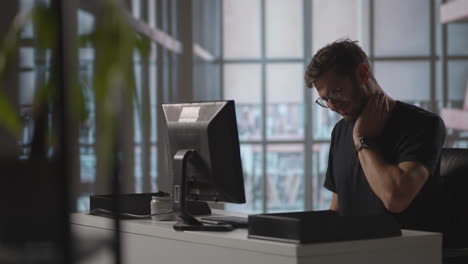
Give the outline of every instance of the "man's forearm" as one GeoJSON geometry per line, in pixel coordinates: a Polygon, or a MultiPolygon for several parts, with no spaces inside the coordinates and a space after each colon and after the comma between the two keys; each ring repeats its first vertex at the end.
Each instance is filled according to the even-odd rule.
{"type": "Polygon", "coordinates": [[[379,152],[374,149],[362,149],[358,154],[361,165],[368,182],[375,194],[381,199],[385,206],[389,211],[396,212],[402,211],[408,206],[405,199],[401,199],[402,187],[403,186],[402,182],[404,179],[404,171],[399,166],[386,163],[379,152]]]}

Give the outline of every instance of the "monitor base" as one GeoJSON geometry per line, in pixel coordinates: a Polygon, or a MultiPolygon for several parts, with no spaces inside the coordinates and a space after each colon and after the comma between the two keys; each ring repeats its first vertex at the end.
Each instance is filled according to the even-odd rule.
{"type": "Polygon", "coordinates": [[[233,230],[233,226],[229,224],[215,224],[217,225],[206,224],[196,225],[186,224],[182,222],[178,222],[172,227],[177,231],[231,231],[233,230]]]}

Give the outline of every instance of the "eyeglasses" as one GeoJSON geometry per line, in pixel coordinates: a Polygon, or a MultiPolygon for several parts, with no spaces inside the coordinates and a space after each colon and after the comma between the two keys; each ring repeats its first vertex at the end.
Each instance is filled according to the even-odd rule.
{"type": "Polygon", "coordinates": [[[327,97],[320,97],[316,99],[315,103],[316,103],[322,107],[327,108],[329,108],[329,105],[330,101],[333,102],[339,101],[342,97],[343,96],[343,92],[341,88],[337,88],[337,89],[332,90],[327,97]]]}

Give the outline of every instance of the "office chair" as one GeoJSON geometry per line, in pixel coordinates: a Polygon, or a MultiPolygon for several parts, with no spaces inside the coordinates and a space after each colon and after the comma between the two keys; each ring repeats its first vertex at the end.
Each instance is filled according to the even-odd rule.
{"type": "Polygon", "coordinates": [[[463,263],[468,263],[468,149],[450,148],[443,148],[441,155],[441,159],[440,174],[442,178],[443,200],[442,206],[443,220],[443,262],[448,264],[463,263]]]}

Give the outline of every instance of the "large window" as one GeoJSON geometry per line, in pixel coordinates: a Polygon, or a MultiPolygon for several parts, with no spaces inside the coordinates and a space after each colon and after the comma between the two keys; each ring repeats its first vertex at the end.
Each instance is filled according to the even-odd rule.
{"type": "MultiPolygon", "coordinates": [[[[141,57],[140,53],[135,53],[133,63],[136,88],[136,95],[134,100],[123,105],[124,111],[119,121],[122,128],[119,132],[125,158],[121,162],[122,191],[126,193],[155,192],[159,190],[170,192],[167,166],[157,166],[166,162],[163,133],[157,129],[162,129],[161,122],[160,104],[164,101],[170,101],[172,96],[177,93],[172,89],[175,83],[177,55],[181,53],[180,43],[177,39],[177,24],[176,15],[178,6],[174,1],[159,1],[131,0],[124,3],[130,15],[129,19],[137,31],[150,40],[150,54],[148,58],[141,57]],[[162,174],[166,177],[157,177],[162,174]]],[[[90,91],[86,95],[87,105],[90,115],[81,129],[80,138],[81,185],[78,192],[77,211],[89,210],[89,195],[100,193],[107,189],[104,185],[110,182],[100,180],[100,167],[96,152],[100,124],[95,118],[95,103],[92,89],[87,89],[90,91]]],[[[96,55],[92,46],[86,46],[79,49],[80,81],[84,87],[93,87],[93,67],[96,55]]],[[[83,7],[79,6],[77,26],[80,35],[92,32],[99,16],[95,14],[99,4],[92,1],[84,1],[83,7]]]]}
{"type": "MultiPolygon", "coordinates": [[[[467,25],[440,26],[437,18],[440,2],[421,0],[414,1],[356,0],[297,0],[293,1],[265,0],[246,1],[223,0],[223,98],[236,100],[237,106],[240,138],[243,144],[242,156],[244,164],[249,164],[245,170],[248,204],[240,206],[227,205],[234,210],[265,212],[328,208],[332,193],[323,187],[327,164],[331,130],[341,117],[314,104],[317,94],[314,89],[308,90],[302,82],[303,72],[312,56],[319,48],[340,38],[346,37],[358,41],[368,55],[379,84],[395,99],[417,105],[435,112],[446,106],[460,106],[463,99],[468,73],[466,44],[468,40],[467,25]]],[[[466,134],[449,129],[446,146],[467,146],[466,134]]]]}
{"type": "MultiPolygon", "coordinates": [[[[247,200],[245,205],[227,205],[228,209],[250,212],[269,212],[328,208],[332,194],[323,187],[327,165],[331,131],[341,116],[313,104],[318,95],[314,89],[307,89],[303,82],[303,72],[315,52],[326,44],[343,37],[357,40],[369,56],[376,77],[382,87],[395,99],[415,104],[435,112],[444,107],[462,107],[468,73],[468,24],[440,25],[438,17],[440,0],[395,0],[208,0],[178,1],[126,0],[121,1],[128,11],[129,17],[137,31],[151,39],[151,54],[147,59],[135,54],[133,67],[137,88],[137,98],[125,107],[126,112],[122,116],[122,143],[126,152],[123,164],[124,192],[171,191],[160,107],[161,102],[177,102],[196,100],[235,99],[247,200]]],[[[84,89],[86,106],[90,113],[87,120],[81,124],[79,135],[79,150],[80,170],[77,191],[77,208],[82,211],[88,209],[88,195],[100,192],[102,185],[97,176],[100,172],[100,162],[96,157],[100,123],[95,114],[96,105],[92,91],[94,66],[96,55],[93,46],[80,46],[79,51],[79,80],[84,89]]],[[[34,128],[32,120],[32,103],[37,86],[48,77],[51,55],[49,51],[40,52],[33,46],[34,28],[29,24],[22,33],[19,52],[18,99],[25,124],[23,132],[21,157],[27,158],[30,153],[30,143],[34,128]]],[[[88,0],[77,3],[77,34],[82,36],[93,31],[100,18],[95,7],[99,1],[88,0]]],[[[445,146],[468,147],[468,133],[449,129],[445,146]]],[[[19,10],[26,10],[42,0],[20,0],[17,5],[19,10]]]]}
{"type": "Polygon", "coordinates": [[[289,1],[267,0],[246,1],[228,0],[223,2],[223,58],[223,98],[236,100],[240,138],[243,147],[242,156],[243,164],[249,164],[244,170],[247,199],[247,205],[228,205],[228,209],[255,212],[293,210],[303,210],[306,199],[304,186],[312,183],[306,181],[305,161],[306,157],[305,102],[306,98],[302,80],[304,64],[304,2],[299,0],[289,1]]]}

